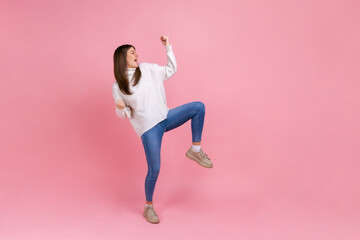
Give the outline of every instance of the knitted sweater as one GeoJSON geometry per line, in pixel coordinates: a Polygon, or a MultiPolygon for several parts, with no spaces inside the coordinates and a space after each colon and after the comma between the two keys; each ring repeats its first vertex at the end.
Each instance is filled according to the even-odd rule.
{"type": "Polygon", "coordinates": [[[124,94],[120,91],[118,83],[115,81],[112,87],[113,96],[115,103],[120,99],[124,101],[126,105],[124,109],[118,109],[115,105],[115,111],[118,117],[124,119],[129,119],[130,122],[139,138],[141,138],[142,134],[166,118],[169,110],[167,106],[166,96],[164,86],[164,81],[170,78],[177,70],[176,60],[172,49],[172,45],[167,46],[165,45],[167,56],[167,63],[165,66],[161,66],[155,63],[138,63],[142,74],[140,81],[136,86],[132,86],[133,81],[132,78],[136,69],[137,68],[127,68],[128,78],[131,84],[129,85],[132,95],[128,95],[124,94]]]}

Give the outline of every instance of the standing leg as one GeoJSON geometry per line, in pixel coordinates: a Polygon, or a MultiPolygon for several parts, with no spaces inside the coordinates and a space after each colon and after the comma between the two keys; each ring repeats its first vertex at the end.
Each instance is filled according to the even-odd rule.
{"type": "Polygon", "coordinates": [[[144,210],[143,215],[148,222],[153,223],[160,223],[159,218],[153,206],[152,201],[155,185],[159,174],[160,168],[160,159],[162,136],[163,138],[165,121],[162,121],[156,125],[152,128],[145,132],[141,137],[143,144],[146,156],[148,167],[148,172],[145,180],[145,184],[146,204],[144,210]]]}
{"type": "Polygon", "coordinates": [[[160,162],[161,146],[162,138],[164,133],[163,122],[161,122],[143,134],[141,137],[147,160],[148,170],[147,175],[145,181],[145,187],[146,201],[151,204],[152,200],[155,186],[159,173],[160,169],[160,162]]]}

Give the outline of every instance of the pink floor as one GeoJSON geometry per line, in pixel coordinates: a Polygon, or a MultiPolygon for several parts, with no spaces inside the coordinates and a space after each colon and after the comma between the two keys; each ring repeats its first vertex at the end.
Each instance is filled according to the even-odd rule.
{"type": "MultiPolygon", "coordinates": [[[[329,166],[319,169],[315,166],[311,169],[300,162],[296,163],[296,168],[292,168],[294,163],[283,168],[276,166],[268,170],[254,166],[261,160],[257,159],[246,159],[244,155],[234,149],[233,153],[237,154],[238,161],[231,160],[231,153],[221,158],[218,153],[224,146],[208,151],[214,162],[214,169],[206,169],[181,156],[182,150],[175,150],[171,153],[167,150],[176,136],[175,132],[164,139],[163,162],[154,197],[154,203],[161,222],[157,224],[150,224],[143,219],[142,212],[144,203],[143,182],[142,176],[135,177],[136,172],[145,173],[145,164],[131,164],[127,166],[119,164],[114,167],[106,161],[101,165],[91,158],[85,160],[92,164],[81,166],[79,160],[73,159],[72,168],[65,164],[57,166],[58,177],[50,177],[51,173],[43,172],[52,182],[41,182],[41,177],[29,176],[33,184],[26,184],[26,178],[6,184],[12,188],[1,201],[1,239],[130,239],[308,239],[360,239],[360,221],[358,197],[342,184],[354,184],[348,181],[351,171],[348,171],[348,176],[340,175],[336,176],[337,171],[329,166]],[[329,175],[316,176],[321,171],[326,171],[329,175]],[[237,172],[231,172],[230,168],[236,168],[237,172]],[[82,173],[82,177],[76,178],[78,173],[82,173]],[[173,154],[179,156],[171,158],[173,154]]],[[[263,165],[276,164],[285,160],[272,161],[268,164],[264,158],[263,165]]],[[[180,148],[185,148],[186,144],[180,144],[180,148]]],[[[50,167],[49,171],[56,171],[50,167]]]]}
{"type": "MultiPolygon", "coordinates": [[[[236,199],[208,198],[190,196],[176,200],[172,199],[173,195],[160,199],[157,208],[161,223],[154,225],[146,222],[142,216],[142,202],[138,201],[129,202],[128,200],[104,199],[95,201],[94,199],[85,199],[69,202],[63,202],[54,204],[44,203],[45,206],[25,206],[12,209],[12,215],[6,216],[6,222],[2,221],[1,228],[2,239],[143,239],[147,237],[153,239],[293,239],[359,239],[360,235],[358,213],[352,213],[350,208],[346,214],[334,208],[331,212],[318,204],[318,208],[310,208],[284,200],[275,201],[257,193],[250,196],[243,196],[236,199]]],[[[181,190],[177,193],[174,190],[174,194],[182,194],[181,190]]]]}

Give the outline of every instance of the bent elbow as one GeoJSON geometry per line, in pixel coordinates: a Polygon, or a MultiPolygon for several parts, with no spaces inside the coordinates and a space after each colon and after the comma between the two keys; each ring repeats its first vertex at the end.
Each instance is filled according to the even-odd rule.
{"type": "Polygon", "coordinates": [[[116,110],[116,112],[115,110],[117,116],[122,119],[126,119],[126,118],[130,119],[131,117],[131,112],[127,111],[127,109],[126,108],[122,109],[120,109],[116,107],[115,106],[116,110]]]}

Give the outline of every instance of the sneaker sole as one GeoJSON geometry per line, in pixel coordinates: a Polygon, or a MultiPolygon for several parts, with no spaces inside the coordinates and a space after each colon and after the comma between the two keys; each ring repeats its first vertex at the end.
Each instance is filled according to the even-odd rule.
{"type": "Polygon", "coordinates": [[[144,218],[149,222],[155,224],[159,223],[161,221],[151,221],[151,220],[147,218],[145,213],[143,213],[144,218]]]}
{"type": "Polygon", "coordinates": [[[196,162],[200,165],[207,168],[211,168],[214,166],[210,166],[203,163],[196,158],[192,156],[192,155],[187,152],[186,151],[186,156],[190,159],[196,162]]]}

